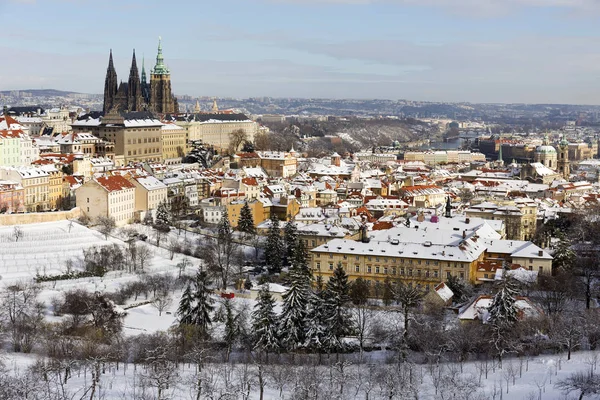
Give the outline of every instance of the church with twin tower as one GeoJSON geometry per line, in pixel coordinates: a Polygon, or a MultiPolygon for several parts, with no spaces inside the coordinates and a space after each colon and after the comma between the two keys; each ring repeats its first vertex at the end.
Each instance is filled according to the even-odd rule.
{"type": "Polygon", "coordinates": [[[138,70],[135,52],[134,49],[128,82],[117,82],[117,74],[113,62],[112,49],[110,52],[108,68],[105,80],[103,113],[107,114],[112,111],[123,112],[131,112],[148,111],[158,114],[171,114],[179,112],[177,100],[172,93],[171,87],[170,72],[164,62],[162,51],[161,38],[159,38],[158,51],[155,65],[150,74],[150,80],[148,84],[143,61],[142,66],[141,78],[138,70]]]}

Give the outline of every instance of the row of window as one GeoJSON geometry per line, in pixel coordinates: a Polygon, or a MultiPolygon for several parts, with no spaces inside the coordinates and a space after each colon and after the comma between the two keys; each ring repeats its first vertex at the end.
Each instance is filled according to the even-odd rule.
{"type": "MultiPolygon", "coordinates": [[[[398,271],[400,276],[401,276],[432,278],[439,278],[440,271],[436,270],[431,271],[427,270],[422,271],[421,269],[414,270],[411,268],[406,269],[402,267],[400,268],[392,267],[392,268],[376,266],[367,265],[365,272],[369,274],[376,273],[374,274],[394,275],[398,275],[398,271]]],[[[361,273],[361,265],[354,265],[354,273],[361,273]]],[[[333,271],[334,267],[334,263],[329,263],[329,270],[333,271]]],[[[316,266],[317,271],[321,269],[321,264],[317,261],[316,266]]],[[[446,277],[450,277],[452,275],[451,271],[446,271],[446,277]]],[[[460,278],[464,279],[464,272],[460,271],[459,274],[460,278]]],[[[346,265],[345,269],[349,272],[349,269],[346,265]]]]}
{"type": "MultiPolygon", "coordinates": [[[[149,154],[158,153],[160,150],[157,148],[153,148],[149,149],[144,149],[144,153],[143,154],[149,154]]],[[[129,156],[134,155],[138,155],[136,150],[130,151],[132,150],[128,150],[128,154],[129,156]]],[[[142,153],[141,149],[140,148],[139,155],[142,155],[142,153]]]]}
{"type": "MultiPolygon", "coordinates": [[[[436,260],[407,259],[401,258],[390,258],[390,264],[407,264],[412,265],[414,264],[419,265],[423,264],[427,266],[433,265],[434,266],[443,266],[459,268],[462,267],[462,264],[458,262],[440,262],[436,260]]],[[[373,261],[373,258],[377,262],[388,263],[388,258],[382,257],[377,257],[367,256],[367,261],[373,261]]],[[[344,254],[342,259],[346,260],[348,259],[348,255],[344,254]]],[[[360,260],[360,256],[353,256],[356,261],[360,260]]],[[[321,254],[316,252],[316,258],[321,258],[321,254]]],[[[329,252],[329,258],[333,258],[334,254],[329,252]]]]}
{"type": "Polygon", "coordinates": [[[152,143],[159,142],[160,139],[158,138],[152,137],[150,138],[138,138],[136,143],[136,139],[127,139],[127,144],[141,144],[143,139],[143,143],[152,143]]]}

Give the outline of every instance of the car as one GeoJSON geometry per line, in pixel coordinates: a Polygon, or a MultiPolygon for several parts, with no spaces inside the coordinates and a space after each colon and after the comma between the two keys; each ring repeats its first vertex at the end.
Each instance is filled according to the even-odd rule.
{"type": "Polygon", "coordinates": [[[146,241],[148,238],[148,236],[144,234],[140,234],[138,237],[138,239],[142,241],[146,241]]]}

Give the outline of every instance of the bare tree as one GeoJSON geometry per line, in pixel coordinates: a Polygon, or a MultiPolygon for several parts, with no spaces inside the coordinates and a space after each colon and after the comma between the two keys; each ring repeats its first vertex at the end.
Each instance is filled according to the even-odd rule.
{"type": "Polygon", "coordinates": [[[143,244],[140,244],[136,246],[137,250],[136,249],[137,259],[141,270],[144,270],[145,268],[150,266],[150,262],[152,258],[154,255],[152,251],[147,245],[143,244]]]}
{"type": "Polygon", "coordinates": [[[559,380],[554,386],[566,395],[568,395],[573,392],[579,392],[579,400],[583,400],[584,396],[595,394],[600,394],[600,375],[592,374],[588,372],[579,371],[572,374],[568,377],[562,380],[559,380]]]}
{"type": "Polygon", "coordinates": [[[229,150],[232,154],[238,151],[239,147],[246,141],[247,141],[247,136],[246,132],[242,129],[238,129],[233,131],[229,134],[229,139],[230,143],[229,150]]]}
{"type": "Polygon", "coordinates": [[[15,240],[15,242],[17,242],[23,237],[24,233],[20,226],[16,225],[13,229],[13,236],[15,240]]]}
{"type": "Polygon", "coordinates": [[[108,236],[113,232],[116,227],[116,223],[114,219],[115,218],[109,217],[99,216],[96,221],[99,226],[99,231],[105,236],[105,240],[108,240],[108,236]]]}
{"type": "Polygon", "coordinates": [[[186,268],[190,267],[192,264],[190,260],[186,257],[185,257],[177,264],[178,272],[178,278],[181,278],[183,273],[185,272],[186,268]]]}
{"type": "Polygon", "coordinates": [[[235,274],[241,272],[235,268],[240,268],[241,260],[241,252],[238,244],[233,239],[233,231],[221,236],[220,234],[218,238],[209,238],[203,242],[202,249],[202,258],[209,270],[220,282],[221,289],[225,290],[234,277],[235,274]]]}
{"type": "Polygon", "coordinates": [[[173,302],[172,303],[172,298],[167,291],[160,291],[157,296],[153,299],[152,304],[158,311],[159,312],[159,316],[162,316],[162,312],[168,308],[173,302]]]}
{"type": "Polygon", "coordinates": [[[177,253],[181,251],[181,247],[178,239],[176,238],[171,238],[168,243],[168,248],[171,261],[172,260],[173,260],[175,253],[177,253]]]}

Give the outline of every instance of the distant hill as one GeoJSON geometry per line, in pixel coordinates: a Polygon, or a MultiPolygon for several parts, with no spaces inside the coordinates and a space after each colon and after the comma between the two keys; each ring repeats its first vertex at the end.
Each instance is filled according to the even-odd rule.
{"type": "Polygon", "coordinates": [[[69,91],[64,91],[52,89],[25,89],[21,90],[8,90],[0,91],[0,93],[4,95],[8,95],[12,92],[26,92],[31,94],[34,96],[52,97],[53,96],[66,96],[75,94],[78,95],[86,94],[77,92],[69,91]]]}

